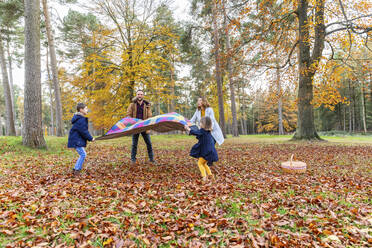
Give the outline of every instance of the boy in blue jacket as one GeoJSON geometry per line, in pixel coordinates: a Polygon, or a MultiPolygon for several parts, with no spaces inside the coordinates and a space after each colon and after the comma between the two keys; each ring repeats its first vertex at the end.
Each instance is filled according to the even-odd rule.
{"type": "Polygon", "coordinates": [[[213,138],[211,134],[212,126],[212,120],[208,117],[202,117],[200,123],[200,130],[190,129],[186,124],[185,127],[186,131],[191,135],[195,135],[199,142],[193,146],[190,152],[190,156],[198,158],[198,164],[203,180],[203,181],[207,181],[207,175],[213,177],[210,169],[207,163],[214,162],[218,161],[218,156],[217,152],[215,148],[215,143],[213,138]]]}
{"type": "Polygon", "coordinates": [[[87,106],[83,103],[77,103],[77,111],[74,115],[71,121],[72,125],[73,125],[69,133],[68,140],[68,148],[75,148],[80,156],[75,165],[73,169],[73,174],[77,176],[80,172],[86,156],[86,153],[84,147],[86,148],[87,140],[94,141],[94,138],[90,134],[88,130],[88,118],[84,116],[89,112],[87,106]]]}

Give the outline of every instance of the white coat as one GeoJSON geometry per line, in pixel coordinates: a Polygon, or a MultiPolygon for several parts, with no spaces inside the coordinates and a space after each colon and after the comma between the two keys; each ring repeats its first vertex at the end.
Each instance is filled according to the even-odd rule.
{"type": "MultiPolygon", "coordinates": [[[[205,109],[205,116],[208,116],[212,121],[212,129],[211,134],[218,144],[221,145],[224,141],[224,139],[222,131],[219,125],[214,116],[214,112],[212,108],[210,107],[209,107],[205,109]]],[[[194,114],[190,121],[198,126],[200,125],[201,117],[201,110],[197,109],[194,114]]]]}

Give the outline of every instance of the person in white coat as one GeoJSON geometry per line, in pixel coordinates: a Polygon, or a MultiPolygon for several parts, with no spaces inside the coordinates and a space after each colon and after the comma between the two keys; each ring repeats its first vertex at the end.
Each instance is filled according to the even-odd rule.
{"type": "Polygon", "coordinates": [[[213,109],[210,106],[206,98],[204,97],[200,97],[197,102],[197,108],[193,116],[190,120],[193,123],[199,127],[201,118],[206,116],[212,119],[212,129],[211,134],[215,141],[216,142],[221,146],[224,141],[224,137],[221,129],[218,123],[215,118],[213,109]]]}

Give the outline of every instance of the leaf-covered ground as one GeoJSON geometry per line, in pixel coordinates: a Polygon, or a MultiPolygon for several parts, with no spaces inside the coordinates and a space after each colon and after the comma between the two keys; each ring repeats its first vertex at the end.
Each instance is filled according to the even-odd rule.
{"type": "Polygon", "coordinates": [[[0,138],[0,247],[217,247],[370,247],[372,243],[372,144],[351,145],[330,143],[290,143],[267,140],[263,143],[249,137],[228,140],[218,149],[220,161],[211,168],[216,176],[216,181],[205,184],[201,182],[196,160],[187,155],[194,142],[194,138],[179,136],[153,136],[153,146],[159,166],[147,165],[144,142],[140,141],[138,158],[140,163],[132,167],[129,162],[131,140],[127,138],[90,144],[87,150],[88,154],[83,173],[77,177],[72,176],[71,169],[77,157],[75,152],[64,148],[66,139],[53,138],[48,141],[50,149],[46,151],[38,151],[22,148],[19,139],[0,138]],[[293,175],[282,173],[279,162],[287,160],[293,152],[298,160],[306,161],[309,167],[305,174],[293,175]]]}

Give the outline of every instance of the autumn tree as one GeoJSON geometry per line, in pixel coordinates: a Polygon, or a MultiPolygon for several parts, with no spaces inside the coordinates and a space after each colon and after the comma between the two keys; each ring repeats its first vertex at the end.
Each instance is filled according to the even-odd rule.
{"type": "Polygon", "coordinates": [[[237,115],[236,105],[235,90],[234,80],[232,59],[231,56],[232,56],[230,36],[230,30],[228,27],[228,21],[229,19],[228,14],[226,10],[226,0],[222,0],[223,21],[223,28],[225,32],[225,36],[226,52],[226,68],[228,76],[229,85],[230,93],[230,100],[232,116],[232,133],[235,137],[239,136],[238,130],[237,115]]]}
{"type": "Polygon", "coordinates": [[[64,58],[79,65],[83,62],[85,58],[95,51],[91,49],[88,44],[92,42],[93,32],[97,30],[100,24],[99,20],[97,18],[94,14],[90,13],[81,13],[77,11],[70,9],[67,14],[62,20],[62,23],[58,27],[60,34],[58,38],[64,44],[65,48],[62,50],[58,50],[58,53],[64,58]]]}
{"type": "Polygon", "coordinates": [[[111,1],[106,0],[102,1],[96,1],[96,4],[99,8],[102,15],[109,18],[114,26],[116,27],[116,37],[122,50],[124,51],[122,59],[119,63],[119,67],[128,67],[128,70],[124,70],[121,85],[126,88],[126,101],[130,101],[135,94],[135,87],[141,77],[143,78],[140,73],[136,73],[141,63],[141,59],[147,57],[147,51],[154,49],[154,42],[161,31],[161,27],[157,27],[149,28],[149,22],[154,16],[156,9],[162,5],[162,1],[158,2],[153,0],[149,1],[141,1],[135,0],[127,1],[115,0],[111,1]]]}
{"type": "MultiPolygon", "coordinates": [[[[159,64],[159,72],[165,80],[163,87],[160,88],[162,95],[159,99],[161,101],[156,105],[160,108],[161,104],[165,107],[165,112],[172,112],[176,110],[176,93],[178,86],[176,83],[177,78],[176,69],[176,63],[179,62],[180,57],[179,48],[179,36],[180,28],[178,24],[175,20],[171,11],[167,5],[161,5],[157,10],[153,22],[153,26],[157,27],[160,26],[165,30],[164,35],[160,35],[156,38],[159,45],[156,50],[160,51],[160,55],[165,59],[159,64]]],[[[160,109],[156,112],[160,114],[160,109]]]]}
{"type": "Polygon", "coordinates": [[[287,52],[288,58],[280,67],[290,64],[296,48],[298,48],[297,56],[299,77],[298,82],[298,124],[295,135],[292,139],[320,139],[315,129],[314,121],[313,102],[314,91],[313,90],[313,82],[323,57],[323,51],[326,44],[331,44],[339,32],[346,32],[346,34],[356,34],[364,36],[372,29],[365,23],[371,15],[366,12],[366,2],[358,0],[358,4],[345,1],[327,2],[323,0],[299,0],[297,1],[265,1],[259,2],[255,5],[252,1],[247,1],[245,5],[247,11],[243,11],[239,17],[240,19],[249,18],[253,10],[258,14],[262,16],[261,20],[265,20],[268,24],[267,28],[262,30],[257,37],[258,40],[265,34],[272,29],[278,29],[278,38],[283,34],[285,30],[293,30],[291,36],[284,36],[278,41],[284,41],[290,37],[296,37],[295,41],[289,47],[287,52]],[[274,6],[275,4],[281,10],[280,15],[275,16],[269,15],[267,21],[268,6],[274,6]],[[296,20],[296,29],[293,29],[293,25],[281,25],[285,23],[291,24],[294,17],[296,20]],[[359,12],[352,12],[344,7],[350,6],[359,12]]]}
{"type": "Polygon", "coordinates": [[[0,37],[0,61],[2,77],[2,81],[4,90],[4,95],[6,110],[6,135],[16,135],[15,126],[15,114],[14,101],[13,84],[11,66],[11,57],[6,55],[6,49],[9,53],[9,48],[7,49],[4,48],[4,44],[9,45],[9,37],[11,33],[11,30],[20,17],[22,13],[22,4],[20,1],[12,0],[13,1],[1,2],[0,5],[0,26],[1,30],[0,37]],[[10,70],[8,72],[8,65],[10,66],[10,70]],[[6,57],[8,58],[8,63],[6,58],[6,57]],[[9,81],[9,75],[11,76],[9,81]]]}
{"type": "Polygon", "coordinates": [[[52,28],[47,0],[42,0],[44,19],[45,17],[45,24],[47,36],[48,44],[50,59],[50,66],[52,74],[53,89],[54,91],[56,110],[55,114],[56,116],[56,131],[57,136],[64,136],[64,128],[62,120],[62,114],[63,116],[62,109],[61,97],[60,86],[58,80],[58,73],[55,44],[53,32],[52,28]]]}
{"type": "MultiPolygon", "coordinates": [[[[191,13],[195,19],[186,24],[185,32],[181,38],[183,45],[182,49],[186,52],[196,54],[183,54],[189,62],[193,61],[196,63],[191,63],[192,67],[192,77],[198,81],[198,85],[195,88],[199,96],[215,95],[209,93],[215,89],[218,101],[218,112],[215,112],[216,116],[219,120],[222,131],[225,136],[225,120],[226,116],[225,112],[224,89],[224,73],[222,53],[224,47],[222,37],[223,33],[223,13],[220,1],[200,0],[194,0],[191,4],[191,13]],[[214,75],[214,85],[213,87],[210,75],[214,75]],[[209,84],[208,90],[204,87],[209,84]]],[[[209,99],[212,103],[213,103],[214,99],[209,99]]]]}
{"type": "MultiPolygon", "coordinates": [[[[278,132],[280,127],[280,123],[279,112],[277,108],[278,97],[276,86],[277,88],[276,80],[274,80],[272,84],[265,90],[258,91],[256,94],[256,98],[255,105],[257,113],[257,132],[262,133],[269,133],[278,132]],[[272,86],[275,89],[271,89],[272,86]]],[[[282,100],[282,123],[283,133],[285,132],[289,133],[295,131],[297,118],[296,114],[295,95],[293,89],[293,85],[287,85],[282,88],[280,96],[282,100]]],[[[272,75],[275,77],[277,75],[272,75]]]]}
{"type": "MultiPolygon", "coordinates": [[[[102,14],[110,18],[116,26],[112,29],[100,24],[96,31],[93,31],[86,46],[91,53],[85,57],[83,62],[80,66],[79,74],[75,76],[71,83],[73,87],[81,92],[85,100],[91,107],[91,115],[95,120],[94,124],[96,128],[106,128],[112,125],[113,120],[117,120],[126,115],[126,108],[130,102],[136,88],[143,88],[148,95],[146,99],[156,102],[162,101],[166,102],[167,98],[171,99],[172,89],[175,83],[171,81],[173,67],[172,60],[177,53],[176,43],[178,38],[172,27],[164,24],[163,17],[156,18],[156,10],[153,14],[148,8],[151,13],[151,19],[147,14],[141,17],[134,14],[139,9],[120,1],[96,3],[101,6],[102,14]],[[126,25],[116,25],[116,21],[126,25]],[[144,22],[144,16],[150,18],[144,22]],[[120,11],[125,9],[127,12],[120,11]]],[[[157,6],[163,9],[164,6],[157,6]]]]}
{"type": "Polygon", "coordinates": [[[41,148],[46,146],[43,134],[42,125],[42,115],[41,92],[41,79],[40,56],[40,0],[25,0],[25,75],[24,98],[24,111],[23,144],[30,147],[41,148]]]}
{"type": "Polygon", "coordinates": [[[369,100],[368,89],[370,73],[370,69],[368,65],[371,57],[367,49],[360,49],[354,46],[349,54],[348,49],[335,51],[334,59],[322,64],[319,73],[321,77],[314,81],[314,106],[319,107],[318,114],[318,125],[323,130],[329,131],[332,130],[340,130],[352,132],[361,131],[365,133],[368,131],[368,118],[370,114],[368,111],[368,104],[369,100]]]}

